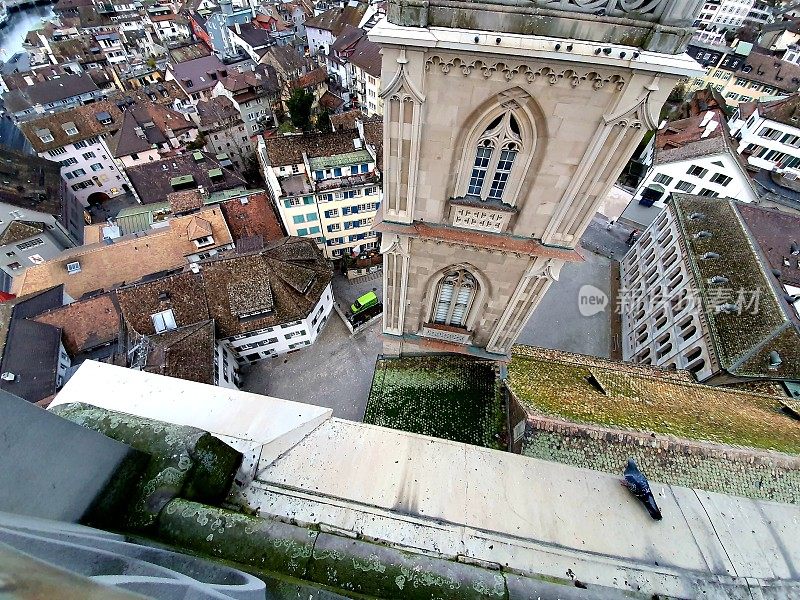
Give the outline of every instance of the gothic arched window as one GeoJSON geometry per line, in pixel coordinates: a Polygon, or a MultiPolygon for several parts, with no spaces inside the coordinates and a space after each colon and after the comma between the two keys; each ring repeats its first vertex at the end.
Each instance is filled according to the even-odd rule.
{"type": "Polygon", "coordinates": [[[461,327],[466,327],[467,317],[476,295],[478,284],[474,277],[468,272],[464,270],[448,272],[440,281],[437,291],[433,314],[433,323],[461,327]]]}
{"type": "Polygon", "coordinates": [[[494,119],[483,132],[479,138],[473,155],[474,159],[466,193],[471,196],[476,196],[483,201],[487,200],[508,201],[504,197],[516,158],[522,147],[523,142],[521,136],[519,123],[513,113],[509,110],[494,119]]]}

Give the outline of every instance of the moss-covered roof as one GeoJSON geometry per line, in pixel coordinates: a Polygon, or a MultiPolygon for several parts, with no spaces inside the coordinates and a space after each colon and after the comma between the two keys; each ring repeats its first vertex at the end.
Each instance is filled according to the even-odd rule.
{"type": "Polygon", "coordinates": [[[788,306],[778,294],[778,287],[760,250],[741,219],[733,200],[677,194],[670,205],[677,217],[697,289],[704,308],[712,339],[721,367],[734,375],[783,379],[800,379],[800,333],[788,312],[788,306]],[[769,353],[774,350],[780,354],[782,362],[777,369],[769,369],[769,353]],[[721,285],[708,282],[713,276],[722,276],[729,280],[721,285]],[[726,304],[736,304],[738,309],[729,313],[718,308],[726,304]]]}
{"type": "Polygon", "coordinates": [[[460,356],[425,356],[379,359],[376,364],[374,377],[364,421],[372,424],[493,448],[500,448],[504,417],[498,393],[493,363],[460,356]]]}
{"type": "Polygon", "coordinates": [[[628,364],[524,346],[514,346],[508,370],[507,386],[521,403],[531,411],[576,422],[669,435],[687,439],[800,454],[800,423],[783,413],[780,399],[765,395],[701,385],[679,376],[662,376],[669,371],[650,368],[634,367],[628,364]]]}

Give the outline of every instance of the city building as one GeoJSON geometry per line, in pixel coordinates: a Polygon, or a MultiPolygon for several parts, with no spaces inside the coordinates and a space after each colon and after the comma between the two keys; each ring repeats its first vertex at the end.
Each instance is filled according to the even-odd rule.
{"type": "Polygon", "coordinates": [[[227,154],[213,155],[200,150],[196,150],[160,160],[142,163],[125,169],[142,205],[166,201],[170,193],[185,190],[199,190],[210,194],[216,192],[247,187],[246,181],[233,169],[234,165],[227,154]]]}
{"type": "Polygon", "coordinates": [[[489,5],[471,5],[470,10],[431,3],[425,12],[390,2],[386,18],[369,31],[369,39],[381,45],[384,116],[382,215],[374,230],[382,234],[384,293],[384,353],[389,356],[408,353],[455,351],[502,358],[508,354],[521,329],[565,263],[580,260],[574,248],[647,130],[656,127],[661,107],[677,80],[699,73],[695,62],[684,54],[698,3],[674,4],[647,19],[618,7],[618,15],[635,19],[638,27],[670,27],[668,37],[629,37],[626,25],[570,8],[559,9],[559,19],[538,22],[534,8],[517,7],[514,20],[489,5]],[[472,29],[451,29],[463,19],[472,29]]]}
{"type": "Polygon", "coordinates": [[[54,111],[59,111],[99,100],[106,92],[99,88],[89,73],[66,74],[46,79],[35,81],[28,77],[29,82],[26,86],[17,88],[4,93],[3,98],[5,110],[18,122],[26,121],[40,115],[54,111]]]}
{"type": "Polygon", "coordinates": [[[2,148],[0,152],[0,237],[4,247],[0,248],[2,288],[7,291],[11,283],[10,278],[18,275],[28,266],[48,259],[60,251],[78,245],[83,240],[84,210],[61,178],[59,163],[2,148]]]}
{"type": "Polygon", "coordinates": [[[343,7],[334,7],[305,21],[306,35],[310,52],[314,55],[328,55],[330,47],[341,33],[345,26],[359,27],[370,9],[368,4],[358,1],[356,2],[349,2],[343,7]]]}
{"type": "Polygon", "coordinates": [[[731,132],[739,142],[738,150],[752,167],[769,171],[787,171],[791,173],[797,171],[800,166],[800,94],[796,93],[785,99],[766,102],[754,102],[740,103],[730,122],[731,132]]]}
{"type": "Polygon", "coordinates": [[[117,131],[107,140],[106,144],[119,169],[124,172],[128,167],[159,160],[164,156],[168,156],[178,149],[183,149],[187,143],[192,142],[197,137],[198,131],[194,123],[181,113],[163,105],[152,102],[142,102],[126,105],[122,114],[122,122],[117,131]]]}
{"type": "Polygon", "coordinates": [[[242,121],[245,125],[248,137],[276,124],[272,105],[280,98],[280,86],[275,69],[269,65],[258,64],[253,71],[236,72],[231,70],[226,77],[218,81],[213,91],[213,96],[225,96],[230,100],[239,112],[242,121]]]}
{"type": "Polygon", "coordinates": [[[148,232],[113,238],[67,250],[50,260],[31,267],[14,280],[13,292],[18,296],[39,292],[63,284],[65,297],[68,302],[82,298],[86,293],[109,290],[159,272],[179,268],[233,248],[234,242],[220,207],[213,207],[188,215],[168,219],[167,225],[148,232]]]}
{"type": "Polygon", "coordinates": [[[356,129],[338,132],[261,138],[258,143],[258,155],[270,195],[277,209],[284,227],[289,235],[313,239],[323,249],[327,258],[336,259],[377,248],[378,236],[372,229],[376,213],[381,201],[381,174],[377,167],[375,152],[356,129]]]}
{"type": "Polygon", "coordinates": [[[176,64],[168,63],[165,77],[166,81],[175,80],[193,105],[201,100],[209,100],[212,96],[212,92],[218,81],[228,76],[228,68],[215,55],[190,59],[176,64]]]}
{"type": "Polygon", "coordinates": [[[621,263],[621,304],[623,359],[635,362],[688,370],[700,381],[714,385],[759,381],[790,382],[800,380],[800,261],[800,246],[796,240],[800,227],[800,217],[731,200],[679,194],[674,194],[667,207],[642,234],[621,263]]]}
{"type": "MultiPolygon", "coordinates": [[[[329,317],[333,304],[330,268],[312,241],[293,238],[282,238],[266,246],[200,262],[197,268],[146,280],[117,290],[117,295],[128,329],[136,334],[148,337],[212,322],[216,333],[216,351],[192,361],[206,363],[207,372],[215,370],[214,383],[232,388],[240,383],[239,371],[242,366],[313,344],[329,317]]],[[[152,339],[144,345],[149,356],[152,339]]]]}
{"type": "Polygon", "coordinates": [[[21,124],[21,130],[40,157],[60,162],[62,179],[83,207],[101,203],[107,199],[132,191],[125,171],[119,168],[107,144],[107,139],[122,126],[123,111],[118,104],[109,100],[103,100],[27,121],[21,124]]]}
{"type": "Polygon", "coordinates": [[[213,155],[227,155],[238,171],[243,169],[246,162],[254,156],[254,149],[239,110],[227,96],[216,96],[207,101],[198,101],[196,111],[193,117],[197,123],[199,134],[204,142],[204,150],[213,155]]]}
{"type": "Polygon", "coordinates": [[[691,193],[708,197],[728,197],[745,202],[756,202],[758,197],[742,158],[738,153],[736,141],[730,136],[724,114],[720,108],[713,108],[681,120],[667,122],[656,131],[645,154],[649,169],[635,191],[630,203],[619,219],[638,229],[644,229],[658,216],[673,193],[691,193]]]}

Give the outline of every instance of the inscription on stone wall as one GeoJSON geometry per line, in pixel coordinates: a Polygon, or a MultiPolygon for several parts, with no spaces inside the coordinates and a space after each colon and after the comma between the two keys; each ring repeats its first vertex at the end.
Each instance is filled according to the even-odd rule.
{"type": "Polygon", "coordinates": [[[471,334],[466,332],[457,332],[445,330],[427,326],[423,326],[422,333],[424,337],[462,344],[469,344],[471,340],[471,334]]]}
{"type": "Polygon", "coordinates": [[[504,229],[509,217],[508,213],[494,211],[478,208],[459,206],[452,207],[452,224],[459,227],[494,232],[502,232],[504,229]]]}

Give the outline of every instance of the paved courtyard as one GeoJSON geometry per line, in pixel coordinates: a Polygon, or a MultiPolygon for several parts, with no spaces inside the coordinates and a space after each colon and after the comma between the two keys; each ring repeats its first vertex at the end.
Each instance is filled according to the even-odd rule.
{"type": "Polygon", "coordinates": [[[581,252],[585,262],[567,264],[562,268],[558,281],[553,283],[519,336],[517,343],[593,355],[607,358],[610,354],[610,330],[609,307],[591,316],[583,316],[579,310],[579,296],[583,285],[591,285],[608,297],[610,292],[610,278],[611,260],[582,248],[581,252]]]}
{"type": "MultiPolygon", "coordinates": [[[[245,378],[243,389],[252,392],[331,408],[335,417],[359,421],[364,417],[376,360],[382,350],[381,323],[376,323],[353,338],[337,314],[332,313],[325,328],[315,344],[292,353],[263,361],[252,366],[245,378]]],[[[611,260],[582,248],[583,263],[565,265],[558,281],[553,284],[529,323],[524,328],[518,341],[522,343],[605,357],[609,357],[610,325],[607,310],[588,317],[581,316],[577,302],[581,287],[586,284],[594,286],[605,294],[609,294],[611,260]]],[[[335,298],[343,310],[358,296],[374,288],[382,297],[382,283],[380,275],[351,284],[343,276],[336,274],[333,284],[335,298]]],[[[619,231],[605,232],[605,218],[599,216],[591,229],[593,245],[612,252],[618,259],[626,247],[619,231]]]]}
{"type": "Polygon", "coordinates": [[[289,400],[331,408],[335,417],[358,421],[363,419],[377,356],[381,352],[380,323],[375,324],[352,339],[339,315],[333,312],[320,336],[314,344],[289,354],[270,359],[266,359],[252,366],[245,379],[243,390],[289,400]]]}

